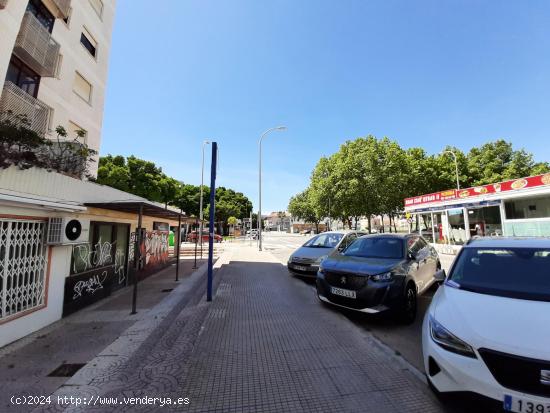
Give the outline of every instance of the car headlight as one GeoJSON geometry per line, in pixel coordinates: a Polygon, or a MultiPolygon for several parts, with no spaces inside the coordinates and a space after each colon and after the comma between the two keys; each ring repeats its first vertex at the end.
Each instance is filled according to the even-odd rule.
{"type": "Polygon", "coordinates": [[[430,316],[429,321],[430,334],[433,341],[446,350],[466,357],[477,358],[476,354],[471,346],[457,337],[435,320],[434,316],[430,316]]]}
{"type": "Polygon", "coordinates": [[[314,264],[319,265],[322,261],[322,260],[326,258],[326,256],[320,256],[322,257],[318,257],[314,262],[314,264]]]}
{"type": "Polygon", "coordinates": [[[384,273],[373,275],[370,277],[373,281],[391,281],[393,278],[393,276],[391,272],[385,272],[387,273],[384,273]]]}

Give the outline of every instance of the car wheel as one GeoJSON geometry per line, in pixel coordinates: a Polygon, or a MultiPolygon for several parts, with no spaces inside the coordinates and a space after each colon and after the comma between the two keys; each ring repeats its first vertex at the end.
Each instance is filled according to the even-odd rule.
{"type": "Polygon", "coordinates": [[[403,299],[401,311],[399,315],[401,320],[405,324],[411,324],[415,321],[416,317],[417,309],[417,297],[416,288],[413,283],[409,283],[405,289],[405,293],[403,299]]]}

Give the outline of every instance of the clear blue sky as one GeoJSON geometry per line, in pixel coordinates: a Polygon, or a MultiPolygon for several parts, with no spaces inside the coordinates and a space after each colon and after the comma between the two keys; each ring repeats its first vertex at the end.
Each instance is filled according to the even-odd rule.
{"type": "Polygon", "coordinates": [[[502,137],[534,153],[536,160],[550,160],[550,3],[545,0],[444,1],[340,0],[227,0],[118,0],[112,47],[101,153],[133,155],[156,162],[168,174],[187,183],[199,184],[201,142],[206,138],[217,140],[220,148],[219,184],[244,192],[257,205],[257,138],[263,130],[279,124],[288,125],[288,131],[271,135],[264,142],[263,212],[285,209],[290,196],[306,188],[311,170],[320,156],[332,154],[345,140],[370,134],[391,137],[405,147],[421,146],[433,154],[449,143],[464,149],[502,137]]]}

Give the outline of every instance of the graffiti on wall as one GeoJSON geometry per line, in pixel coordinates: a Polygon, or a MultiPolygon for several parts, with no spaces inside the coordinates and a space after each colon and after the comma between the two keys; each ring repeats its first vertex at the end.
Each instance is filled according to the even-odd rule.
{"type": "Polygon", "coordinates": [[[87,279],[78,281],[73,287],[73,300],[82,297],[83,293],[90,294],[94,294],[98,290],[103,289],[103,285],[108,277],[108,271],[106,270],[101,272],[101,274],[96,274],[91,276],[87,279]]]}
{"type": "Polygon", "coordinates": [[[90,243],[86,244],[81,244],[73,246],[73,264],[72,273],[79,273],[100,267],[111,265],[112,261],[112,254],[111,254],[113,243],[109,242],[102,242],[101,239],[94,245],[90,243]]]}
{"type": "MultiPolygon", "coordinates": [[[[154,266],[163,265],[168,262],[169,255],[168,232],[164,231],[144,231],[144,238],[140,246],[141,265],[140,266],[141,269],[154,266]]],[[[136,233],[134,231],[130,236],[130,244],[128,254],[130,262],[134,260],[135,254],[136,233]]]]}

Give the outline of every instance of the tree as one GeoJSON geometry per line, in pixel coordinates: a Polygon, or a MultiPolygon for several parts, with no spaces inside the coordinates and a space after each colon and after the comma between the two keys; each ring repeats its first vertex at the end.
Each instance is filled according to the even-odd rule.
{"type": "MultiPolygon", "coordinates": [[[[133,156],[127,157],[108,155],[100,158],[98,172],[97,182],[143,197],[152,201],[160,202],[166,205],[174,205],[190,216],[200,216],[200,186],[186,184],[166,175],[163,171],[152,162],[140,159],[133,156]]],[[[220,227],[220,232],[227,228],[226,221],[230,216],[241,217],[248,217],[252,208],[252,203],[244,194],[224,187],[219,187],[216,191],[216,206],[215,219],[220,227]]],[[[203,211],[204,217],[208,218],[210,190],[209,186],[203,186],[203,211]]]]}
{"type": "Polygon", "coordinates": [[[548,164],[537,164],[537,170],[534,169],[535,165],[532,154],[527,153],[524,149],[514,150],[511,143],[503,140],[498,140],[493,142],[489,142],[479,147],[472,148],[468,155],[468,169],[472,179],[470,183],[473,186],[488,184],[505,180],[518,178],[536,174],[540,171],[548,170],[548,164]]]}
{"type": "Polygon", "coordinates": [[[232,216],[227,219],[227,224],[229,225],[230,229],[230,233],[231,235],[234,231],[234,226],[237,224],[238,220],[236,217],[232,216]]]}
{"type": "Polygon", "coordinates": [[[311,194],[310,190],[309,188],[304,191],[298,194],[290,199],[288,207],[288,211],[294,216],[299,219],[303,220],[307,223],[312,223],[316,225],[317,232],[319,232],[319,224],[322,218],[322,214],[320,214],[318,209],[316,208],[313,200],[311,194]]]}

